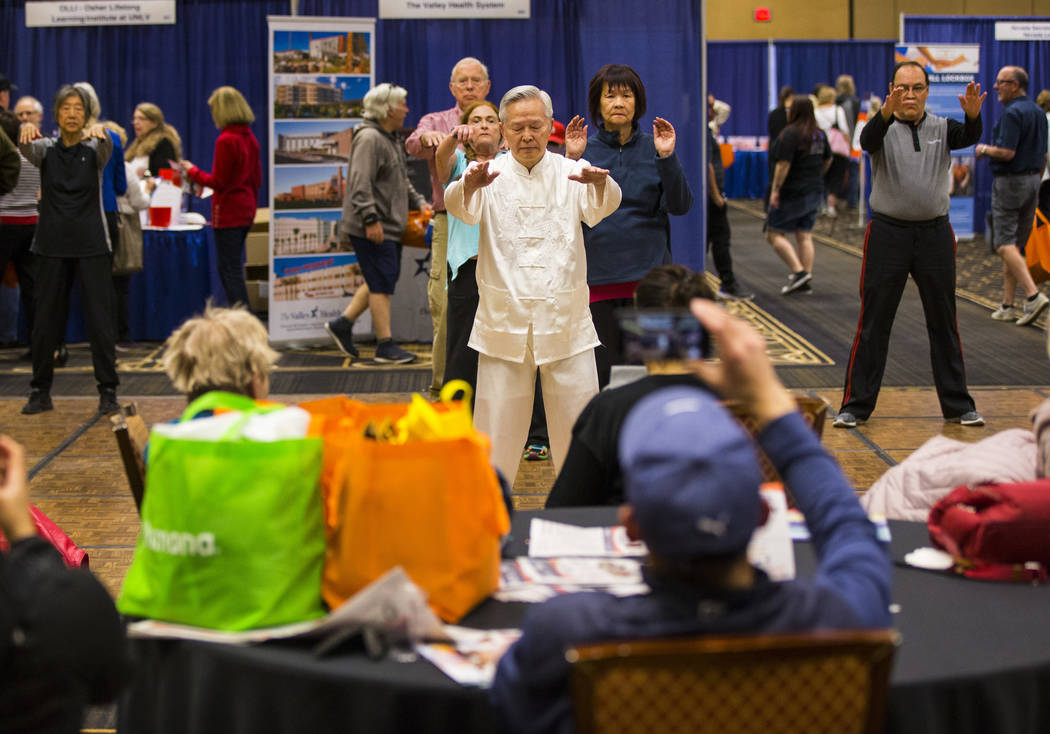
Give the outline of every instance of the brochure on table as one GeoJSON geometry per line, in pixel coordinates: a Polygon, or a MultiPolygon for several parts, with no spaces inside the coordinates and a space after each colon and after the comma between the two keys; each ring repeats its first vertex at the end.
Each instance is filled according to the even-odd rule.
{"type": "MultiPolygon", "coordinates": [[[[364,282],[355,253],[338,231],[347,179],[354,130],[362,121],[362,99],[374,83],[375,18],[294,17],[269,16],[270,208],[269,331],[272,341],[305,344],[325,339],[324,323],[339,316],[355,292],[364,282]]],[[[367,313],[354,324],[356,332],[371,333],[371,320],[367,313]]]]}

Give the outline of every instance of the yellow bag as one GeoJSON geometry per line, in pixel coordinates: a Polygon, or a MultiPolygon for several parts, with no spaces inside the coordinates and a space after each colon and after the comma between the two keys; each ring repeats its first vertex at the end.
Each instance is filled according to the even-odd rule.
{"type": "Polygon", "coordinates": [[[1026,263],[1033,280],[1037,283],[1041,283],[1050,279],[1050,220],[1037,208],[1032,229],[1025,248],[1026,263]]]}
{"type": "Polygon", "coordinates": [[[410,578],[428,594],[428,604],[446,622],[455,622],[499,587],[500,537],[509,531],[509,519],[497,478],[489,460],[490,440],[470,425],[468,404],[446,400],[433,406],[420,398],[411,405],[368,404],[337,396],[300,405],[323,420],[324,456],[321,480],[324,495],[327,544],[322,583],[323,598],[333,608],[396,565],[403,566],[410,578]],[[377,440],[365,434],[370,432],[392,440],[377,440]]]}

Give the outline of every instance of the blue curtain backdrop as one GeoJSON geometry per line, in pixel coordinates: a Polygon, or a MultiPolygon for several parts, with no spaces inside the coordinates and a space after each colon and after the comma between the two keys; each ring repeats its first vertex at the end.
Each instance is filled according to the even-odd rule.
{"type": "MultiPolygon", "coordinates": [[[[409,90],[409,125],[427,112],[446,109],[454,103],[447,86],[452,65],[462,56],[477,56],[489,67],[492,84],[491,98],[497,101],[507,89],[520,84],[533,83],[551,93],[556,119],[566,123],[575,114],[587,116],[586,92],[589,79],[605,63],[627,63],[636,69],[646,85],[648,112],[639,124],[650,131],[653,116],[663,116],[677,127],[677,151],[698,202],[702,202],[700,150],[702,123],[700,61],[701,20],[695,2],[668,3],[656,14],[649,5],[626,0],[532,0],[531,20],[478,20],[470,21],[380,20],[377,24],[376,79],[396,82],[409,90]]],[[[702,228],[704,207],[697,204],[687,216],[672,218],[672,248],[675,261],[698,269],[703,266],[702,228]]],[[[377,0],[300,0],[300,16],[377,16],[377,0]]]]}
{"type": "Polygon", "coordinates": [[[859,96],[863,98],[873,92],[884,97],[889,74],[893,65],[893,41],[778,41],[775,45],[777,87],[790,84],[798,93],[811,93],[818,82],[833,85],[840,74],[850,74],[854,78],[859,96]]]}
{"type": "MultiPolygon", "coordinates": [[[[84,80],[93,84],[99,96],[104,119],[112,119],[127,129],[132,139],[131,118],[136,103],[147,101],[157,104],[182,137],[185,157],[210,170],[217,132],[206,101],[214,88],[227,84],[237,87],[246,97],[258,119],[253,128],[263,151],[268,150],[267,108],[267,56],[266,15],[289,13],[288,0],[258,0],[239,2],[216,0],[178,0],[176,25],[67,28],[25,28],[24,0],[0,0],[0,69],[20,88],[12,93],[12,105],[18,96],[28,94],[37,97],[45,107],[44,134],[55,130],[51,112],[54,92],[63,84],[84,80]]],[[[265,177],[260,203],[269,200],[265,177]]],[[[208,204],[203,202],[200,210],[208,211],[208,204]]]]}
{"type": "Polygon", "coordinates": [[[720,129],[721,135],[764,135],[766,130],[766,119],[770,108],[768,102],[768,85],[769,75],[768,52],[769,44],[764,41],[710,41],[707,45],[707,87],[709,93],[731,105],[732,111],[728,120],[720,129]]]}
{"type": "MultiPolygon", "coordinates": [[[[1040,90],[1050,88],[1050,42],[996,41],[994,30],[996,21],[1050,22],[1050,17],[1012,17],[914,16],[905,15],[904,20],[904,42],[910,44],[918,43],[981,44],[980,70],[978,76],[983,91],[989,93],[982,108],[982,120],[984,131],[981,142],[990,142],[994,125],[1004,109],[997,99],[993,86],[998,70],[1004,66],[1013,65],[1024,67],[1029,75],[1029,97],[1033,100],[1040,90]]],[[[986,213],[989,209],[992,177],[987,164],[982,159],[976,167],[975,184],[975,231],[984,231],[986,213]]]]}
{"type": "MultiPolygon", "coordinates": [[[[702,30],[698,5],[687,0],[662,5],[657,13],[651,6],[631,0],[532,0],[532,20],[487,20],[465,21],[394,20],[377,22],[376,80],[397,82],[409,90],[410,125],[426,112],[449,108],[453,102],[447,86],[452,63],[466,55],[478,56],[491,68],[494,99],[516,84],[535,83],[552,94],[556,118],[566,123],[574,114],[586,115],[586,84],[603,63],[629,63],[638,70],[647,88],[649,112],[641,124],[649,128],[655,114],[670,119],[678,131],[678,153],[700,203],[702,125],[700,53],[702,30]]],[[[228,83],[242,90],[260,119],[253,127],[265,152],[270,144],[266,127],[267,63],[266,15],[289,15],[289,0],[177,0],[177,25],[168,26],[25,29],[24,0],[0,0],[0,68],[21,87],[15,94],[34,94],[50,109],[50,99],[61,83],[90,80],[99,92],[104,115],[129,128],[134,105],[142,100],[157,103],[184,139],[185,157],[209,167],[216,132],[206,104],[207,95],[217,86],[228,83]]],[[[675,260],[698,269],[703,266],[702,228],[704,207],[697,205],[688,216],[673,218],[672,245],[675,260]]],[[[299,15],[377,17],[377,0],[300,0],[299,15]]],[[[259,201],[269,198],[265,185],[259,201]]],[[[49,114],[44,129],[54,127],[49,114]]]]}

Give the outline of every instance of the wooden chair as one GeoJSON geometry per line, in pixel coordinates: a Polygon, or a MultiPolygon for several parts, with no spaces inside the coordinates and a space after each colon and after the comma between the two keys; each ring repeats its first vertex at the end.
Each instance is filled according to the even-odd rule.
{"type": "MultiPolygon", "coordinates": [[[[807,423],[812,427],[818,438],[822,437],[827,411],[828,404],[823,398],[806,396],[793,393],[800,412],[807,423]]],[[[753,438],[757,432],[757,422],[754,416],[746,412],[741,404],[736,401],[725,401],[724,404],[727,409],[744,427],[753,438]]],[[[781,478],[766,455],[756,446],[764,482],[782,482],[781,478]]]]}
{"type": "Polygon", "coordinates": [[[601,643],[571,648],[566,655],[571,665],[571,691],[577,734],[872,734],[882,731],[892,659],[900,637],[891,630],[864,630],[787,635],[710,637],[601,643]]]}
{"type": "Polygon", "coordinates": [[[138,412],[134,402],[121,407],[120,411],[110,417],[131,491],[135,501],[137,509],[140,513],[145,490],[145,450],[149,437],[149,428],[138,412]]]}

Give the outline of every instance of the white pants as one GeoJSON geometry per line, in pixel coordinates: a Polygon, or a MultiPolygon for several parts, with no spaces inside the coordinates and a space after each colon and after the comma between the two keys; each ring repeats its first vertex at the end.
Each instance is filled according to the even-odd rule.
{"type": "MultiPolygon", "coordinates": [[[[474,422],[478,430],[490,436],[492,443],[491,461],[513,487],[531,422],[537,367],[530,344],[526,349],[525,363],[517,363],[479,354],[474,422]]],[[[593,349],[589,349],[571,357],[538,366],[543,394],[552,462],[557,473],[565,460],[571,437],[572,426],[585,406],[598,392],[598,382],[593,349]]]]}

